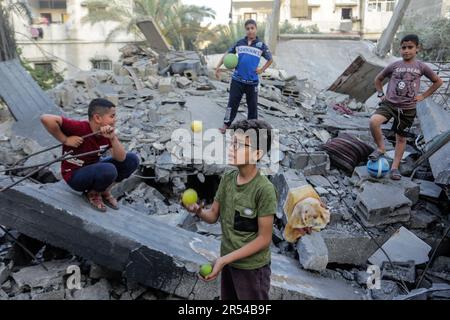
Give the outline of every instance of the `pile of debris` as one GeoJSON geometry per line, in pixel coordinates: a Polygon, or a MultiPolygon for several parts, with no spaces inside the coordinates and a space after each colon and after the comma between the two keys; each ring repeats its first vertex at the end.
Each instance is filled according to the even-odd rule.
{"type": "MultiPolygon", "coordinates": [[[[348,95],[330,91],[316,92],[307,79],[298,79],[282,70],[268,69],[262,77],[258,105],[260,116],[279,130],[279,148],[272,151],[280,166],[279,171],[270,177],[280,194],[272,247],[273,252],[298,260],[298,267],[327,279],[339,280],[357,289],[366,299],[389,299],[406,294],[416,286],[426,267],[432,247],[441,239],[448,225],[448,183],[435,184],[433,175],[439,174],[442,182],[442,171],[431,157],[417,165],[416,161],[422,153],[415,142],[415,136],[410,137],[402,173],[414,173],[414,177],[395,182],[387,178],[375,179],[369,176],[364,165],[374,145],[368,127],[370,112],[366,105],[353,99],[348,95]],[[302,237],[295,243],[287,242],[283,234],[289,219],[283,208],[289,192],[305,185],[312,186],[331,212],[331,218],[325,229],[302,237]],[[368,267],[371,263],[381,267],[381,288],[368,287],[368,267]],[[376,242],[389,254],[392,265],[382,253],[376,242]]],[[[223,72],[220,81],[212,77],[212,70],[207,70],[204,57],[194,52],[175,52],[157,53],[150,49],[127,44],[122,50],[122,60],[114,66],[112,72],[99,70],[83,71],[48,92],[67,117],[85,119],[90,100],[101,97],[109,99],[117,105],[117,124],[119,138],[128,150],[140,154],[142,167],[136,175],[116,186],[114,192],[119,197],[122,206],[152,217],[155,221],[202,235],[209,239],[221,240],[220,224],[208,225],[187,214],[179,202],[180,192],[192,186],[206,202],[212,202],[221,174],[229,167],[220,164],[192,163],[172,163],[173,156],[178,156],[180,146],[172,140],[172,133],[179,128],[189,128],[192,120],[203,120],[204,129],[219,127],[227,106],[230,72],[223,72]]],[[[15,270],[14,260],[6,257],[13,245],[0,235],[0,274],[0,297],[23,299],[43,297],[72,298],[85,298],[95,294],[116,298],[155,298],[154,294],[143,289],[131,292],[122,284],[109,283],[105,274],[93,276],[99,268],[80,258],[69,258],[81,265],[83,289],[74,296],[50,278],[32,280],[26,278],[31,271],[38,273],[39,265],[15,270]]],[[[0,165],[7,166],[38,148],[28,139],[17,138],[6,129],[9,121],[0,124],[0,165]]],[[[444,237],[440,249],[420,285],[427,288],[438,283],[449,283],[448,238],[444,237]]],[[[54,261],[55,274],[59,274],[68,261],[54,261]]],[[[386,138],[387,154],[393,157],[392,136],[386,138]]],[[[246,118],[245,100],[242,102],[237,119],[246,118]]],[[[448,288],[432,297],[448,297],[448,288]]],[[[424,132],[426,143],[436,137],[424,132]]],[[[422,129],[429,119],[419,116],[422,129]]],[[[415,135],[422,133],[417,125],[411,131],[415,135]]],[[[431,156],[439,156],[439,150],[431,156]]]]}

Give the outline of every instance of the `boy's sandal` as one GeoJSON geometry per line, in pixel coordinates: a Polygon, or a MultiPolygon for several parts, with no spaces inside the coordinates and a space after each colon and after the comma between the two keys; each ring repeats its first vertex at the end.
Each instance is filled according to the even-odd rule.
{"type": "Polygon", "coordinates": [[[104,201],[104,204],[111,208],[115,210],[119,210],[118,202],[112,194],[108,192],[105,192],[101,194],[101,195],[104,201]]]}
{"type": "Polygon", "coordinates": [[[375,161],[379,159],[380,157],[384,156],[384,153],[380,151],[378,149],[374,151],[369,155],[369,159],[373,161],[375,161]]]}
{"type": "Polygon", "coordinates": [[[102,200],[102,198],[99,193],[95,192],[84,192],[83,195],[83,197],[86,201],[92,208],[100,212],[106,212],[107,210],[106,206],[105,205],[102,200]]]}
{"type": "Polygon", "coordinates": [[[393,180],[401,180],[402,176],[399,170],[397,169],[392,169],[390,172],[390,178],[393,180]]]}

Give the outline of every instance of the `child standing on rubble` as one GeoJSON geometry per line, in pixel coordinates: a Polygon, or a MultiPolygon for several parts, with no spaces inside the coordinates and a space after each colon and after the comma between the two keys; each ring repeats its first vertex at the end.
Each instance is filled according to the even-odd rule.
{"type": "Polygon", "coordinates": [[[237,53],[239,57],[238,64],[232,76],[228,105],[224,119],[224,126],[219,129],[224,134],[235,118],[243,95],[245,94],[248,108],[248,119],[258,119],[257,108],[258,89],[259,79],[258,75],[263,73],[273,62],[272,55],[267,45],[257,37],[257,26],[256,21],[250,19],[245,22],[246,37],[240,40],[232,47],[228,51],[220,60],[216,68],[216,77],[220,79],[220,68],[224,61],[225,56],[230,53],[237,53]],[[259,66],[261,55],[267,60],[266,64],[260,69],[259,66]]]}
{"type": "Polygon", "coordinates": [[[217,259],[213,267],[212,273],[205,277],[206,282],[215,280],[221,272],[221,300],[267,300],[270,286],[271,262],[270,246],[272,239],[272,232],[274,217],[277,207],[277,197],[275,188],[271,182],[259,172],[256,163],[270,150],[272,138],[271,125],[261,120],[243,120],[232,125],[230,129],[235,130],[228,153],[229,164],[236,166],[238,170],[233,170],[224,174],[222,178],[211,208],[205,209],[196,203],[186,208],[207,223],[214,224],[220,218],[222,231],[221,252],[221,257],[217,259]]]}
{"type": "Polygon", "coordinates": [[[106,99],[93,99],[88,108],[88,121],[78,121],[55,115],[41,115],[41,122],[50,134],[63,144],[63,155],[71,151],[74,156],[98,150],[100,152],[62,161],[61,166],[62,176],[69,186],[76,191],[83,192],[83,196],[94,209],[102,212],[106,211],[106,205],[116,210],[118,209],[117,201],[110,192],[112,185],[129,177],[137,168],[139,164],[139,157],[132,153],[127,153],[115,133],[116,111],[115,105],[106,99]],[[107,149],[111,149],[111,157],[100,159],[101,154],[107,149]],[[83,137],[96,132],[99,134],[83,138],[83,137]]]}
{"type": "Polygon", "coordinates": [[[412,125],[416,115],[416,104],[430,96],[444,83],[432,69],[424,63],[416,59],[419,45],[419,36],[411,34],[404,37],[401,41],[401,50],[402,60],[397,61],[387,66],[375,79],[375,86],[381,101],[378,108],[370,120],[370,129],[378,148],[368,158],[375,161],[385,154],[385,147],[381,127],[382,124],[386,123],[392,118],[394,118],[392,129],[396,134],[395,156],[392,165],[390,173],[390,178],[394,180],[401,180],[401,175],[399,171],[399,166],[405,150],[407,133],[412,125]],[[419,95],[420,83],[420,78],[424,75],[433,82],[432,86],[421,95],[419,95]],[[390,78],[386,94],[383,91],[383,79],[390,78]]]}

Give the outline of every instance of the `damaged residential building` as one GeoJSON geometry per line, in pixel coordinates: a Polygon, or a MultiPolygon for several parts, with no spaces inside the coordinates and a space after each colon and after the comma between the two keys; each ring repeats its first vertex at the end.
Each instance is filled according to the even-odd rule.
{"type": "MultiPolygon", "coordinates": [[[[173,132],[181,128],[190,129],[193,120],[202,121],[204,130],[219,128],[226,110],[231,71],[223,71],[221,80],[214,77],[215,57],[205,57],[197,52],[175,51],[169,47],[151,19],[137,24],[147,39],[146,45],[127,44],[118,49],[119,61],[112,64],[112,70],[79,71],[52,90],[43,92],[14,57],[8,56],[0,62],[0,252],[0,299],[31,300],[85,300],[219,299],[219,281],[205,282],[198,278],[199,265],[218,258],[222,233],[220,223],[209,225],[188,214],[179,201],[183,190],[194,188],[205,203],[212,203],[222,175],[230,167],[203,161],[174,162],[180,155],[180,144],[172,139],[173,132]],[[118,137],[127,149],[140,155],[141,167],[132,177],[115,186],[113,192],[120,202],[120,210],[101,214],[95,211],[62,181],[59,172],[60,149],[56,148],[40,153],[45,147],[57,144],[43,129],[38,117],[44,113],[60,114],[77,119],[86,118],[89,101],[99,97],[109,99],[117,106],[118,137]],[[80,268],[81,288],[67,287],[68,268],[80,268]]],[[[275,172],[266,171],[279,196],[271,247],[272,254],[270,299],[383,300],[450,299],[449,193],[450,175],[450,115],[449,100],[450,64],[431,65],[445,81],[442,90],[418,105],[418,116],[411,130],[401,169],[404,178],[399,181],[369,176],[366,165],[368,157],[375,147],[368,128],[369,118],[375,109],[373,79],[395,56],[379,57],[373,43],[360,40],[316,40],[313,46],[307,39],[279,41],[275,65],[261,76],[258,116],[279,130],[279,146],[270,153],[279,167],[275,172]],[[297,205],[308,197],[321,199],[328,207],[320,209],[314,219],[314,233],[300,237],[294,232],[299,224],[308,227],[297,205]],[[351,54],[335,55],[332,67],[320,52],[351,45],[351,54]],[[372,278],[373,266],[379,267],[379,279],[372,278]]],[[[395,138],[388,124],[383,126],[388,158],[393,159],[395,138]]],[[[247,105],[242,102],[236,119],[246,119],[247,105]]]]}

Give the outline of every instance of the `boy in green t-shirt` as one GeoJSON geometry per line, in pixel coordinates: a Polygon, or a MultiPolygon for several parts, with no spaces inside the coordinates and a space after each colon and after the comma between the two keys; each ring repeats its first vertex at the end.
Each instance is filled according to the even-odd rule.
{"type": "Polygon", "coordinates": [[[216,260],[212,273],[204,279],[211,282],[221,273],[221,300],[268,300],[269,296],[271,270],[270,266],[271,258],[270,246],[272,239],[273,221],[277,206],[277,196],[273,184],[259,172],[256,163],[270,150],[272,138],[271,126],[263,120],[244,120],[234,124],[229,128],[234,131],[228,154],[229,163],[238,169],[225,173],[222,178],[212,206],[208,209],[204,209],[197,203],[186,208],[196,214],[207,223],[214,224],[220,218],[222,232],[221,257],[216,260]]]}

